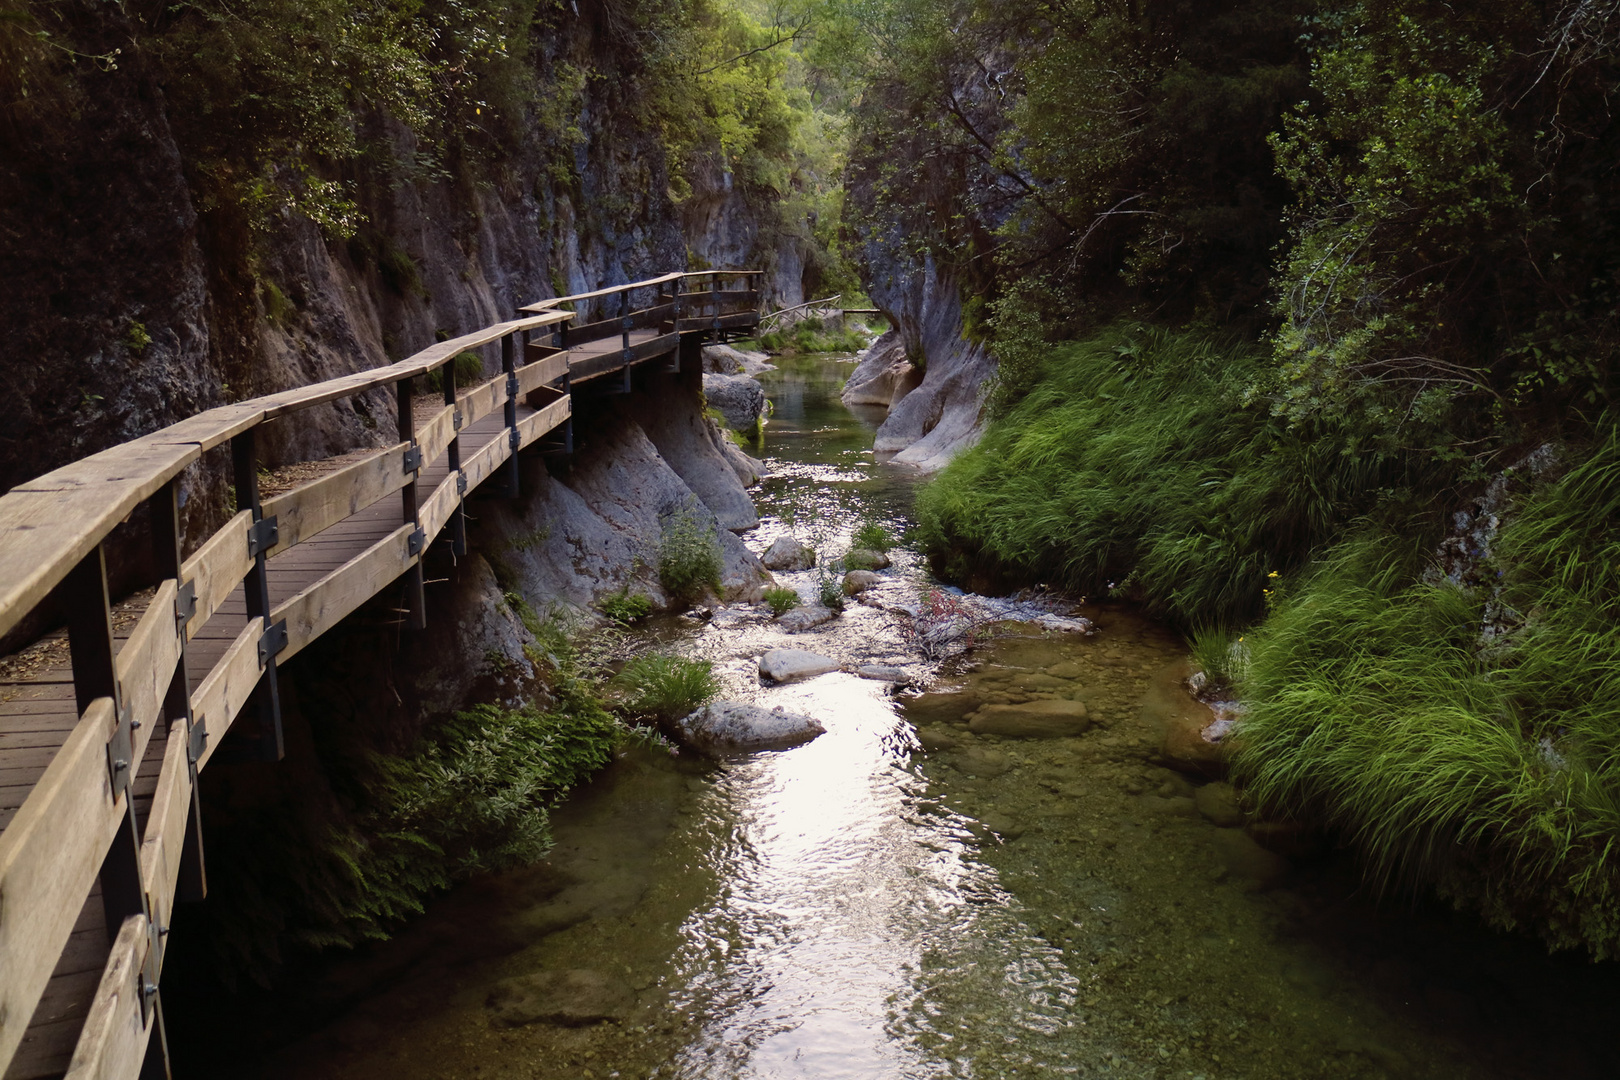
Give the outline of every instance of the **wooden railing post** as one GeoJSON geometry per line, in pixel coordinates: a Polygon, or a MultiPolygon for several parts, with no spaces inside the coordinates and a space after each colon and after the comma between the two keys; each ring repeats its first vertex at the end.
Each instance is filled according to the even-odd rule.
{"type": "MultiPolygon", "coordinates": [[[[507,375],[507,394],[504,404],[503,419],[511,452],[505,465],[506,483],[506,498],[517,498],[520,493],[519,466],[517,458],[520,437],[517,427],[518,385],[514,335],[509,334],[501,338],[501,351],[502,369],[507,375]]],[[[524,353],[527,357],[528,332],[523,330],[524,353]]]]}
{"type": "Polygon", "coordinates": [[[178,897],[186,902],[198,902],[206,897],[207,888],[200,819],[200,798],[197,786],[197,763],[206,745],[207,727],[193,715],[186,658],[186,627],[195,612],[195,588],[193,583],[181,581],[183,567],[178,492],[180,482],[177,477],[155,493],[149,501],[152,523],[152,542],[155,566],[159,579],[173,579],[176,583],[175,618],[180,653],[163,702],[163,713],[170,731],[180,724],[186,732],[190,801],[179,875],[178,897]]]}
{"type": "Polygon", "coordinates": [[[250,428],[232,439],[233,467],[238,510],[250,510],[252,521],[248,538],[249,552],[254,562],[243,582],[248,618],[259,621],[262,631],[258,652],[262,678],[255,692],[261,724],[259,741],[252,753],[231,755],[234,760],[280,761],[285,753],[279,702],[279,688],[275,659],[287,642],[285,621],[272,624],[267,570],[268,552],[277,542],[276,518],[264,516],[257,483],[256,428],[250,428]]]}
{"type": "MultiPolygon", "coordinates": [[[[417,481],[423,464],[421,451],[416,442],[412,406],[412,379],[408,377],[398,381],[396,385],[400,439],[411,444],[406,453],[406,470],[412,476],[402,489],[403,520],[416,526],[416,531],[412,536],[408,550],[411,555],[421,555],[424,535],[420,527],[417,481]]],[[[413,630],[425,629],[426,623],[424,580],[422,566],[420,559],[405,572],[405,587],[408,624],[413,630]]],[[[451,360],[445,368],[454,366],[451,360]]]]}

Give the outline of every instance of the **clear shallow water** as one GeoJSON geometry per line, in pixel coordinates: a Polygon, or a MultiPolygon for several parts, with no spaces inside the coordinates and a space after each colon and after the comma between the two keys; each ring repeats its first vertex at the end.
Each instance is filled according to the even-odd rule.
{"type": "MultiPolygon", "coordinates": [[[[1617,997],[1612,973],[1475,930],[1437,910],[1374,906],[1357,895],[1353,867],[1329,850],[1285,862],[1262,851],[1240,828],[1218,828],[1197,812],[1193,782],[1154,763],[1161,718],[1179,705],[1180,641],[1124,609],[1087,607],[1100,629],[1092,638],[1018,629],[933,676],[906,644],[905,620],[879,607],[854,604],[840,620],[804,635],[783,635],[763,615],[728,608],[703,628],[664,628],[669,647],[715,659],[733,696],[816,715],[829,732],[798,749],[712,766],[685,756],[630,755],[554,816],[558,847],[545,865],[460,887],[392,942],[327,965],[292,992],[310,1002],[316,1029],[268,1058],[240,1059],[220,1075],[280,1077],[610,1077],[757,1078],[1099,1076],[1175,1078],[1615,1076],[1620,1070],[1609,1036],[1617,997]],[[557,969],[586,969],[617,988],[624,1003],[618,1023],[496,1027],[486,1001],[501,978],[557,969]],[[895,699],[883,685],[838,673],[789,687],[760,688],[752,665],[766,647],[804,646],[846,660],[893,661],[935,681],[929,696],[895,699]],[[963,719],[981,706],[1043,696],[1083,700],[1096,726],[1069,739],[1007,740],[972,734],[963,719]]],[[[762,447],[771,470],[758,495],[763,526],[747,540],[758,551],[786,530],[836,556],[856,519],[870,513],[903,527],[914,478],[871,455],[871,418],[851,417],[835,400],[848,365],[805,360],[769,378],[777,410],[762,447]]],[[[921,581],[915,558],[900,550],[883,596],[903,597],[921,581]]],[[[780,576],[808,593],[818,573],[780,576]]]]}

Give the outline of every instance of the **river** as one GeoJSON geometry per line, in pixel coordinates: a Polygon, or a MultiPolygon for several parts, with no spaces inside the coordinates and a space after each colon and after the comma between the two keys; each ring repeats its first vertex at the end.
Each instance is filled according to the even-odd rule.
{"type": "MultiPolygon", "coordinates": [[[[1349,857],[1322,846],[1286,862],[1199,812],[1194,781],[1154,764],[1155,712],[1177,689],[1185,649],[1177,637],[1120,606],[1086,604],[1094,635],[1020,626],[935,670],[907,642],[908,620],[875,604],[855,603],[833,624],[790,638],[756,612],[724,608],[705,624],[668,620],[653,632],[658,646],[714,660],[730,696],[814,714],[829,730],[809,745],[713,765],[688,754],[631,753],[554,814],[555,853],[539,867],[471,882],[443,897],[392,941],[322,965],[288,992],[305,1003],[306,1030],[271,1055],[236,1056],[220,1075],[286,1078],[885,1078],[1091,1076],[1268,1080],[1295,1077],[1592,1077],[1620,1075],[1620,1055],[1609,1033],[1620,995],[1612,971],[1496,934],[1435,906],[1365,896],[1349,857]],[[541,971],[572,971],[616,1020],[575,1026],[496,1024],[502,981],[541,971]],[[1016,702],[1036,695],[1083,700],[1096,726],[1077,738],[1013,740],[973,735],[961,718],[984,702],[1016,702]],[[787,645],[904,668],[933,692],[896,698],[885,684],[838,673],[786,687],[760,687],[753,666],[763,649],[787,645]]],[[[873,415],[854,415],[837,402],[848,358],[809,356],[765,376],[776,411],[759,449],[770,469],[757,495],[763,525],[746,540],[757,551],[785,532],[837,554],[863,516],[904,532],[916,477],[872,455],[873,415]]],[[[923,568],[902,543],[879,596],[902,601],[927,585],[923,568]]],[[[818,571],[778,576],[813,595],[818,571]]]]}

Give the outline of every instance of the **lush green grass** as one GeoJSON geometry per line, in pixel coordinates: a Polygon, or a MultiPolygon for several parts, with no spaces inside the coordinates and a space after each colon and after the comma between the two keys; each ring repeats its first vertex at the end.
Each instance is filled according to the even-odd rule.
{"type": "Polygon", "coordinates": [[[1495,551],[1501,594],[1421,580],[1426,545],[1373,530],[1332,550],[1250,639],[1252,664],[1241,688],[1252,710],[1242,727],[1238,775],[1262,804],[1326,823],[1352,842],[1382,885],[1429,885],[1498,926],[1534,930],[1555,947],[1585,946],[1598,958],[1620,957],[1620,700],[1620,504],[1620,439],[1611,431],[1594,452],[1558,482],[1526,500],[1505,525],[1495,551]]]}
{"type": "Polygon", "coordinates": [[[837,577],[828,574],[823,569],[818,576],[818,595],[821,606],[825,607],[835,612],[841,612],[845,609],[847,598],[843,592],[841,580],[837,577]]]}
{"type": "Polygon", "coordinates": [[[613,681],[624,693],[622,709],[630,716],[667,723],[679,720],[712,701],[719,693],[721,688],[710,661],[660,654],[645,654],[631,660],[613,681]]]}
{"type": "Polygon", "coordinates": [[[785,586],[772,586],[764,589],[763,598],[775,617],[779,616],[802,603],[796,590],[785,586]]]}
{"type": "Polygon", "coordinates": [[[1350,518],[1383,500],[1401,503],[1407,460],[1361,448],[1347,433],[1321,427],[1288,429],[1262,403],[1245,404],[1245,395],[1263,375],[1264,361],[1253,347],[1198,334],[1122,325],[1050,352],[1027,395],[991,426],[980,444],[957,459],[918,497],[918,537],[938,573],[990,586],[1037,582],[1094,594],[1114,593],[1139,599],[1153,612],[1185,626],[1234,625],[1262,614],[1269,572],[1288,569],[1350,518]]]}

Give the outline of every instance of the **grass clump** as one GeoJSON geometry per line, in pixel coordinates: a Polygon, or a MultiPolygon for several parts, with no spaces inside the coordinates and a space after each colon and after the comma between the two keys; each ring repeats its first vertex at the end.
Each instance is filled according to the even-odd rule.
{"type": "Polygon", "coordinates": [[[678,606],[697,600],[710,590],[719,591],[721,584],[721,553],[712,522],[704,520],[689,501],[687,506],[669,516],[664,523],[658,562],[659,578],[672,603],[678,606]]]}
{"type": "Polygon", "coordinates": [[[959,580],[990,579],[990,586],[1038,582],[1087,594],[1114,593],[1140,600],[1152,613],[1186,626],[1241,623],[1263,614],[1270,572],[1294,565],[1347,521],[1411,481],[1409,455],[1358,444],[1350,432],[1325,426],[1286,428],[1263,403],[1248,404],[1249,388],[1265,376],[1265,361],[1252,347],[1190,332],[1121,325],[1049,352],[1028,393],[919,495],[918,536],[937,573],[959,580]]]}
{"type": "Polygon", "coordinates": [[[640,621],[650,615],[654,607],[652,600],[647,596],[640,594],[631,594],[627,585],[619,591],[603,598],[598,604],[598,608],[604,616],[621,625],[630,625],[640,621]]]}
{"type": "Polygon", "coordinates": [[[763,598],[774,616],[780,616],[801,603],[800,597],[796,590],[785,586],[771,586],[764,590],[763,598]]]}
{"type": "Polygon", "coordinates": [[[1239,684],[1248,668],[1248,647],[1244,636],[1224,626],[1217,625],[1195,631],[1189,636],[1188,645],[1195,669],[1204,673],[1208,689],[1230,689],[1239,684]]]}
{"type": "Polygon", "coordinates": [[[818,585],[818,597],[821,605],[835,612],[842,612],[846,605],[846,599],[840,580],[836,577],[829,575],[824,571],[819,574],[818,585]]]}
{"type": "Polygon", "coordinates": [[[874,520],[868,520],[861,523],[855,530],[852,536],[851,545],[852,549],[861,549],[885,553],[889,552],[895,545],[895,539],[890,530],[881,523],[874,520]]]}
{"type": "Polygon", "coordinates": [[[1252,666],[1242,686],[1250,705],[1236,763],[1239,777],[1262,804],[1325,822],[1350,841],[1366,859],[1372,879],[1385,886],[1428,886],[1497,927],[1536,931],[1552,948],[1585,947],[1596,959],[1620,958],[1620,593],[1620,539],[1611,526],[1620,514],[1620,439],[1612,429],[1590,458],[1518,508],[1495,545],[1500,586],[1463,587],[1420,577],[1426,545],[1374,532],[1335,548],[1252,638],[1252,666]]]}
{"type": "Polygon", "coordinates": [[[623,710],[632,717],[666,723],[681,719],[714,700],[721,688],[710,661],[690,659],[666,654],[647,654],[633,658],[613,681],[623,694],[623,710]]]}

